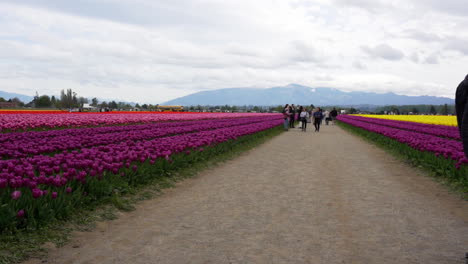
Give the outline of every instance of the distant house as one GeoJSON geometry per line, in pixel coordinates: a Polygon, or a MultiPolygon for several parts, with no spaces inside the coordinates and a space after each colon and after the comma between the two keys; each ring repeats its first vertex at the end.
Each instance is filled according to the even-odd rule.
{"type": "Polygon", "coordinates": [[[87,103],[84,103],[82,109],[82,111],[86,112],[93,111],[97,111],[97,107],[91,105],[87,103]]]}

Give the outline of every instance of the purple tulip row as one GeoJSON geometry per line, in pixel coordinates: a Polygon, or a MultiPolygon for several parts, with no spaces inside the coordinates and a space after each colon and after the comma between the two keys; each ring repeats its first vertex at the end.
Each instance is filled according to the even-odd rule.
{"type": "Polygon", "coordinates": [[[222,127],[228,127],[279,119],[279,115],[264,116],[245,118],[204,120],[196,121],[187,121],[138,125],[134,125],[111,127],[101,127],[77,129],[70,129],[46,131],[15,132],[2,134],[0,136],[0,159],[24,158],[28,156],[63,151],[67,151],[84,148],[88,148],[101,145],[105,145],[127,141],[137,141],[146,140],[178,134],[190,133],[222,127]]]}
{"type": "Polygon", "coordinates": [[[438,125],[426,124],[411,122],[404,121],[390,120],[375,118],[371,118],[359,116],[347,116],[347,118],[364,122],[376,124],[395,128],[412,131],[420,133],[428,134],[452,139],[461,140],[459,131],[457,127],[451,126],[438,125]]]}
{"type": "Polygon", "coordinates": [[[363,129],[372,132],[377,133],[396,140],[401,143],[406,144],[415,149],[421,151],[426,151],[434,153],[437,156],[442,156],[456,161],[456,168],[459,168],[463,164],[468,163],[468,159],[464,155],[462,143],[459,141],[422,133],[399,129],[381,125],[374,123],[364,122],[353,116],[346,115],[342,115],[337,118],[343,122],[363,129]]]}
{"type": "Polygon", "coordinates": [[[0,114],[0,132],[4,130],[16,131],[41,128],[52,129],[59,127],[75,127],[98,126],[107,126],[123,124],[150,123],[173,121],[195,120],[212,119],[221,119],[260,116],[270,115],[269,114],[257,113],[102,113],[76,114],[62,113],[60,114],[0,114]]]}
{"type": "MultiPolygon", "coordinates": [[[[279,118],[271,119],[260,122],[230,126],[226,124],[222,128],[149,140],[136,142],[128,140],[117,144],[112,144],[59,153],[53,156],[41,155],[24,158],[8,160],[0,160],[0,188],[14,188],[29,187],[39,195],[40,185],[59,187],[65,186],[69,181],[78,181],[85,183],[87,177],[103,177],[107,171],[118,175],[120,169],[127,168],[138,170],[136,163],[148,162],[153,165],[157,159],[162,158],[170,161],[172,154],[184,152],[189,155],[191,151],[202,151],[204,147],[235,139],[241,136],[252,134],[281,125],[283,120],[279,118]]],[[[231,120],[234,124],[237,120],[231,120]]]]}

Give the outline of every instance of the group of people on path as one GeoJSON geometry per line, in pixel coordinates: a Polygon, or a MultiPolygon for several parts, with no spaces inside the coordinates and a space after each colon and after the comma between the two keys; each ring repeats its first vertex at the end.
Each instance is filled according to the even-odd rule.
{"type": "Polygon", "coordinates": [[[286,131],[295,127],[295,122],[297,121],[301,122],[301,128],[303,132],[306,132],[307,127],[307,123],[313,123],[315,128],[315,132],[319,132],[323,120],[325,120],[327,126],[330,121],[334,126],[334,121],[338,114],[336,109],[334,108],[330,111],[327,110],[323,111],[320,107],[312,108],[314,107],[307,108],[303,106],[297,106],[286,104],[282,112],[284,120],[284,128],[286,131]]]}

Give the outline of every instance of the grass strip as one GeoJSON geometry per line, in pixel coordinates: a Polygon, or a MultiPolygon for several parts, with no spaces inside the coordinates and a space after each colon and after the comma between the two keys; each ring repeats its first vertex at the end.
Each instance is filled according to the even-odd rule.
{"type": "Polygon", "coordinates": [[[459,170],[455,168],[456,161],[439,156],[439,158],[431,152],[425,152],[414,149],[407,145],[385,136],[356,127],[340,121],[336,123],[345,130],[361,137],[367,141],[372,143],[380,147],[397,158],[415,167],[419,168],[438,181],[449,187],[453,191],[461,196],[463,199],[468,200],[468,166],[462,165],[459,170]]]}
{"type": "Polygon", "coordinates": [[[245,152],[256,147],[283,132],[282,125],[274,128],[245,136],[210,147],[206,147],[204,151],[194,155],[190,162],[183,158],[183,154],[173,158],[173,162],[169,163],[164,160],[153,165],[158,169],[147,172],[154,174],[147,176],[146,180],[133,184],[125,184],[121,186],[104,186],[107,188],[112,187],[112,192],[77,209],[64,220],[52,220],[45,226],[39,228],[18,230],[12,232],[0,234],[0,264],[8,264],[19,263],[29,258],[41,258],[47,256],[47,249],[62,246],[69,240],[72,231],[90,231],[94,229],[96,222],[100,221],[111,220],[118,218],[119,211],[129,211],[134,210],[134,206],[137,202],[155,197],[162,194],[164,189],[174,187],[176,183],[184,179],[196,176],[203,170],[209,168],[236,157],[245,152]]]}

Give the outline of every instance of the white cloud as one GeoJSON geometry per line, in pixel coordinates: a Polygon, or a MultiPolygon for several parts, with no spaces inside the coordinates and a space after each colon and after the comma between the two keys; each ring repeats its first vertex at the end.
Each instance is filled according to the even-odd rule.
{"type": "Polygon", "coordinates": [[[372,47],[362,46],[362,50],[372,57],[386,59],[384,60],[389,60],[394,61],[401,60],[404,56],[403,52],[390,46],[386,44],[381,44],[373,48],[372,47]]]}
{"type": "Polygon", "coordinates": [[[445,47],[448,49],[457,51],[461,53],[461,55],[467,56],[468,54],[468,33],[465,38],[457,37],[452,38],[445,42],[445,47]]]}
{"type": "Polygon", "coordinates": [[[439,56],[441,56],[437,53],[433,53],[431,54],[427,57],[426,58],[424,62],[428,64],[439,64],[439,56]]]}
{"type": "Polygon", "coordinates": [[[352,65],[355,68],[360,70],[364,70],[368,68],[365,65],[359,61],[354,61],[352,65]]]}
{"type": "Polygon", "coordinates": [[[462,1],[452,0],[441,2],[434,0],[387,1],[355,0],[319,0],[315,1],[297,0],[218,1],[212,0],[92,0],[75,2],[56,0],[26,0],[0,1],[0,22],[2,26],[0,33],[0,90],[30,94],[39,93],[58,94],[61,89],[72,88],[80,95],[153,103],[158,103],[196,91],[230,87],[266,87],[297,83],[315,87],[324,86],[353,90],[453,96],[453,90],[465,75],[468,62],[468,34],[464,32],[468,24],[468,17],[459,15],[467,9],[462,1]]]}

